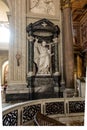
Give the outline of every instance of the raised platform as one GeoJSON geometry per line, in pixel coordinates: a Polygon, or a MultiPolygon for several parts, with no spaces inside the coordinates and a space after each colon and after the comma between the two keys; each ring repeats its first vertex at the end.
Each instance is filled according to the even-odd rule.
{"type": "Polygon", "coordinates": [[[6,97],[5,95],[6,99],[6,102],[14,102],[27,101],[29,100],[29,88],[27,88],[27,84],[11,84],[11,86],[8,86],[7,90],[6,91],[6,97]]]}
{"type": "Polygon", "coordinates": [[[17,102],[15,103],[23,101],[28,101],[29,99],[29,93],[14,93],[10,94],[6,94],[6,102],[17,102]]]}

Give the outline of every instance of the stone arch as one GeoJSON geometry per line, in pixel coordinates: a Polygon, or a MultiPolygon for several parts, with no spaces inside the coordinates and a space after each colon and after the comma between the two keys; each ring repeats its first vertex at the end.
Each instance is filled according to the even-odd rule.
{"type": "Polygon", "coordinates": [[[9,63],[8,60],[5,60],[2,65],[2,69],[1,76],[1,81],[3,85],[5,82],[5,72],[4,72],[6,67],[9,63]]]}
{"type": "Polygon", "coordinates": [[[4,83],[3,76],[3,68],[4,62],[5,64],[8,60],[9,59],[5,57],[1,62],[0,65],[0,85],[4,83]]]}

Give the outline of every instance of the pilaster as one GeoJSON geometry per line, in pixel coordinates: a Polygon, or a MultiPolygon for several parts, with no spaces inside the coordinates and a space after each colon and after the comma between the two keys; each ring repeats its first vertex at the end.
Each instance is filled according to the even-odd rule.
{"type": "Polygon", "coordinates": [[[12,5],[12,9],[10,13],[8,14],[10,26],[11,37],[10,41],[9,52],[9,80],[7,92],[7,96],[9,94],[15,93],[16,91],[17,95],[19,93],[28,93],[28,90],[26,80],[26,0],[15,0],[11,3],[12,5]],[[20,58],[18,59],[17,54],[20,55],[20,58]],[[19,64],[17,64],[17,59],[18,61],[19,59],[19,64]]]}

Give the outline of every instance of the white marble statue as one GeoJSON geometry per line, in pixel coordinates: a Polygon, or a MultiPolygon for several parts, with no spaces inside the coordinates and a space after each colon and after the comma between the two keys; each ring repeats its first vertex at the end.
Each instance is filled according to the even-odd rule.
{"type": "Polygon", "coordinates": [[[36,43],[34,51],[35,57],[34,55],[34,60],[37,65],[38,69],[38,74],[50,74],[49,69],[50,71],[50,52],[48,48],[46,47],[46,43],[44,40],[41,45],[41,43],[38,43],[37,39],[35,42],[35,45],[36,43]],[[36,54],[35,55],[35,53],[36,53],[36,54]]]}

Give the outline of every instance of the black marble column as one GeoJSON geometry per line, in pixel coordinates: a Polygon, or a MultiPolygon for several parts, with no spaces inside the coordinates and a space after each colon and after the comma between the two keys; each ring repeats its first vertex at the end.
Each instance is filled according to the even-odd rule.
{"type": "Polygon", "coordinates": [[[54,53],[55,61],[55,74],[59,75],[59,61],[58,48],[58,38],[56,36],[53,40],[55,47],[55,55],[54,53]]]}
{"type": "Polygon", "coordinates": [[[34,52],[34,40],[33,36],[29,36],[28,39],[28,76],[32,76],[33,74],[33,66],[34,52]]]}
{"type": "Polygon", "coordinates": [[[28,78],[28,82],[29,92],[29,99],[32,100],[33,98],[33,93],[34,89],[32,84],[33,82],[32,83],[33,79],[32,77],[33,75],[33,67],[34,53],[34,40],[33,36],[30,35],[28,38],[28,76],[27,74],[28,78]]]}

